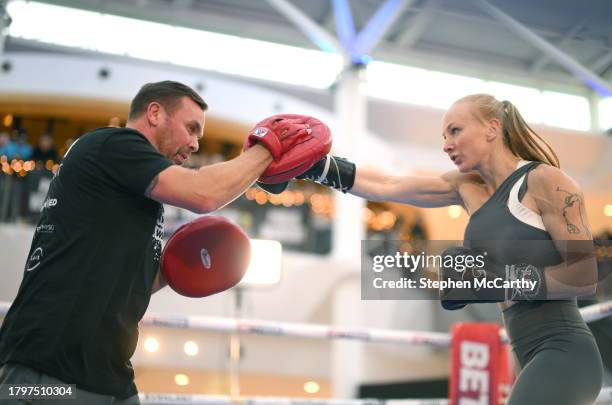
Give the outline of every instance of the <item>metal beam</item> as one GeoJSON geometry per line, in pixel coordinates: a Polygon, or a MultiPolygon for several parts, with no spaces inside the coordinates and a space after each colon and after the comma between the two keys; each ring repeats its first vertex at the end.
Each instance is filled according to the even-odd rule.
{"type": "Polygon", "coordinates": [[[407,48],[411,47],[418,41],[433,18],[436,10],[440,7],[441,0],[428,0],[425,4],[421,12],[415,16],[412,20],[407,23],[407,29],[397,36],[395,43],[400,46],[407,48]]]}
{"type": "Polygon", "coordinates": [[[6,39],[6,30],[10,25],[12,21],[6,9],[7,4],[7,0],[0,0],[0,56],[2,56],[4,52],[4,48],[6,39]]]}
{"type": "Polygon", "coordinates": [[[195,2],[194,0],[175,0],[175,4],[172,6],[181,10],[185,10],[191,7],[195,2]]]}
{"type": "Polygon", "coordinates": [[[589,66],[591,70],[600,74],[605,74],[605,72],[609,67],[612,62],[612,51],[608,50],[602,55],[597,59],[589,66]]]}
{"type": "Polygon", "coordinates": [[[286,0],[267,0],[267,2],[275,8],[295,25],[316,45],[321,49],[325,51],[332,51],[342,53],[343,49],[342,45],[330,34],[307,15],[286,0]]]}
{"type": "Polygon", "coordinates": [[[502,11],[490,4],[485,0],[476,0],[486,11],[496,19],[507,26],[518,35],[541,50],[554,60],[555,60],[568,70],[577,78],[599,93],[604,96],[608,96],[612,95],[612,84],[608,82],[571,57],[554,46],[502,11]]]}
{"type": "Polygon", "coordinates": [[[335,15],[333,7],[331,3],[330,3],[325,11],[325,12],[321,18],[320,21],[319,25],[320,25],[326,30],[330,31],[334,29],[335,17],[335,15]]]}
{"type": "Polygon", "coordinates": [[[401,15],[412,0],[387,0],[376,12],[356,38],[351,54],[360,56],[369,54],[373,50],[389,29],[401,15]]]}
{"type": "Polygon", "coordinates": [[[350,51],[350,49],[355,37],[355,26],[350,5],[348,0],[332,0],[335,20],[336,31],[341,42],[344,48],[350,51]]]}
{"type": "MultiPolygon", "coordinates": [[[[558,48],[562,48],[564,46],[568,43],[583,29],[587,22],[583,20],[577,24],[572,27],[568,32],[563,35],[560,40],[556,41],[554,45],[558,48]]],[[[528,70],[533,73],[537,73],[541,71],[548,63],[550,59],[547,54],[543,53],[532,63],[528,70]]]]}

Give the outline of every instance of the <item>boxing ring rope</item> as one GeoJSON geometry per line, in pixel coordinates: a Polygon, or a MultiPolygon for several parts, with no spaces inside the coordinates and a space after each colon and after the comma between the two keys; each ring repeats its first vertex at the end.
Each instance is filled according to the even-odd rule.
{"type": "Polygon", "coordinates": [[[359,328],[361,327],[332,326],[316,324],[289,323],[270,321],[212,317],[147,314],[142,320],[142,325],[162,327],[231,333],[271,335],[276,336],[285,336],[324,340],[345,339],[381,343],[412,344],[421,344],[439,347],[448,347],[450,340],[450,335],[445,333],[359,328]]]}
{"type": "MultiPolygon", "coordinates": [[[[347,339],[378,343],[425,345],[439,347],[448,347],[451,340],[450,334],[424,331],[404,331],[384,329],[338,326],[331,326],[314,324],[288,323],[271,321],[199,316],[147,314],[142,319],[142,325],[172,328],[230,333],[253,334],[296,337],[327,340],[334,339],[347,339]]],[[[589,323],[612,315],[612,301],[608,301],[581,308],[580,310],[584,320],[589,323]]],[[[504,331],[500,337],[504,343],[508,341],[504,331]]]]}
{"type": "MultiPolygon", "coordinates": [[[[247,397],[233,398],[225,396],[191,395],[171,394],[139,394],[140,400],[142,404],[173,405],[188,404],[201,405],[448,405],[449,401],[446,399],[390,399],[386,400],[366,399],[316,399],[273,397],[247,397]]],[[[609,404],[612,400],[612,387],[606,387],[601,390],[595,404],[609,404]]]]}
{"type": "MultiPolygon", "coordinates": [[[[450,344],[451,336],[446,333],[423,331],[404,331],[385,329],[372,329],[357,327],[331,326],[316,324],[290,323],[260,320],[239,319],[203,316],[193,316],[174,314],[158,314],[153,313],[145,315],[141,321],[142,325],[170,328],[230,333],[253,334],[296,337],[325,340],[338,339],[357,340],[376,343],[384,343],[426,345],[438,347],[446,347],[450,344]]],[[[585,322],[589,323],[612,315],[612,301],[607,301],[579,309],[585,322]]],[[[0,302],[0,315],[5,315],[10,306],[11,302],[0,302]]],[[[505,340],[503,335],[501,340],[505,340]]]]}
{"type": "Polygon", "coordinates": [[[444,399],[399,399],[387,400],[365,399],[319,399],[272,397],[248,397],[232,398],[225,396],[192,395],[154,394],[140,394],[140,400],[142,404],[166,404],[170,405],[179,404],[218,405],[448,405],[448,400],[444,399]]]}
{"type": "Polygon", "coordinates": [[[594,322],[601,319],[608,317],[612,314],[612,301],[607,301],[605,302],[596,304],[581,308],[580,311],[582,316],[586,323],[594,322]]]}
{"type": "MultiPolygon", "coordinates": [[[[439,347],[449,347],[451,340],[451,334],[423,331],[406,331],[311,324],[278,322],[270,321],[201,316],[190,316],[175,314],[159,314],[151,313],[144,316],[140,324],[148,326],[229,333],[254,334],[277,336],[286,336],[326,340],[339,339],[356,340],[377,343],[424,345],[439,347]]],[[[191,404],[214,405],[448,405],[448,399],[380,400],[364,399],[360,400],[328,399],[309,399],[264,397],[258,398],[197,395],[165,394],[140,394],[142,404],[191,404]]],[[[593,322],[612,315],[612,301],[607,301],[579,309],[586,323],[593,322]]],[[[612,403],[612,387],[603,387],[595,403],[612,403]]],[[[0,302],[0,315],[5,315],[10,306],[10,302],[0,302]]],[[[507,340],[503,329],[499,336],[502,341],[507,340]]]]}

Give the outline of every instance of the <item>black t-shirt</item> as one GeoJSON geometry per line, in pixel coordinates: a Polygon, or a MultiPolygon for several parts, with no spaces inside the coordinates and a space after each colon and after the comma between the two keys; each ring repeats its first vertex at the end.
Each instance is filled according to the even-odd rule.
{"type": "Polygon", "coordinates": [[[173,164],[155,149],[140,132],[126,128],[100,128],[83,136],[74,143],[51,183],[33,239],[19,291],[0,329],[0,364],[11,362],[20,363],[92,392],[124,398],[137,393],[130,359],[136,347],[138,336],[138,324],[149,303],[153,282],[159,267],[163,226],[163,205],[144,196],[146,189],[157,174],[173,164]]]}

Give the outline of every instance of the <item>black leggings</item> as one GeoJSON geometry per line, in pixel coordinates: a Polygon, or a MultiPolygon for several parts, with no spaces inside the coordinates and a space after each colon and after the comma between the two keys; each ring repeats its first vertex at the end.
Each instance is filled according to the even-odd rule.
{"type": "Polygon", "coordinates": [[[504,320],[513,349],[521,368],[511,392],[507,405],[589,405],[594,402],[601,388],[603,371],[601,359],[595,340],[582,318],[575,303],[571,301],[543,301],[530,303],[524,302],[516,304],[504,311],[504,320]]]}

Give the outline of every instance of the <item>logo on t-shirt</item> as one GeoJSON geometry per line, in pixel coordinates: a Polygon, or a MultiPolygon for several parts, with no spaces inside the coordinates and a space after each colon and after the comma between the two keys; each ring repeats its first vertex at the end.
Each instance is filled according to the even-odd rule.
{"type": "Polygon", "coordinates": [[[37,247],[32,254],[29,259],[26,266],[26,271],[29,272],[34,270],[40,265],[42,257],[43,257],[43,250],[41,247],[37,247]]]}
{"type": "Polygon", "coordinates": [[[55,226],[52,224],[42,224],[36,227],[36,232],[39,233],[45,233],[49,234],[54,233],[55,229],[55,226]]]}
{"type": "Polygon", "coordinates": [[[153,240],[153,251],[154,261],[159,262],[161,258],[162,249],[162,245],[164,230],[164,210],[163,206],[160,206],[159,214],[154,231],[153,236],[152,234],[153,240]]]}
{"type": "Polygon", "coordinates": [[[54,207],[58,204],[58,200],[55,198],[47,198],[43,204],[41,208],[41,212],[48,208],[54,207]]]}

